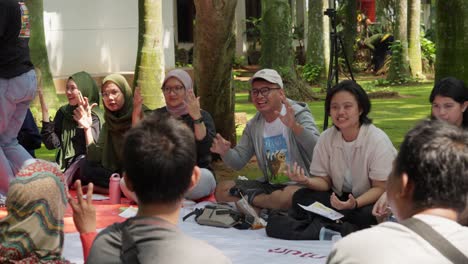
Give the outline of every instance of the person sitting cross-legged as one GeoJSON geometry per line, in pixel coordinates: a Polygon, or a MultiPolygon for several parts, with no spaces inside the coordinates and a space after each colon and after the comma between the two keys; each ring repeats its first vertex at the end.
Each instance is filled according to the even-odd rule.
{"type": "MultiPolygon", "coordinates": [[[[193,90],[193,83],[192,79],[188,73],[181,69],[174,69],[167,73],[163,82],[161,89],[162,89],[166,105],[165,107],[158,108],[152,111],[145,111],[146,116],[154,112],[160,114],[167,114],[181,120],[193,131],[196,144],[197,156],[197,165],[201,171],[201,175],[199,183],[186,194],[185,198],[191,200],[199,200],[212,194],[216,186],[216,182],[213,169],[211,164],[212,156],[210,149],[213,139],[216,134],[215,124],[210,114],[206,111],[200,108],[199,97],[196,97],[193,90]]],[[[135,193],[129,191],[125,184],[125,178],[121,179],[121,189],[127,198],[137,202],[135,193]]],[[[143,109],[138,103],[133,105],[135,109],[143,109]]],[[[134,115],[139,117],[143,116],[142,112],[134,115]]],[[[142,100],[137,101],[142,104],[142,100]]]]}
{"type": "MultiPolygon", "coordinates": [[[[71,263],[63,258],[62,254],[64,239],[64,216],[68,200],[73,210],[73,219],[80,234],[83,250],[83,256],[86,261],[89,250],[96,235],[95,209],[90,199],[83,201],[80,180],[75,183],[77,191],[77,199],[72,198],[68,190],[66,178],[56,163],[38,159],[28,161],[19,171],[10,185],[6,204],[8,215],[0,221],[0,263],[71,263]],[[80,222],[83,218],[87,223],[83,228],[80,222]],[[92,219],[88,219],[87,215],[91,215],[92,219]]],[[[91,182],[88,186],[88,197],[92,196],[93,186],[91,182]]]]}
{"type": "Polygon", "coordinates": [[[287,164],[295,162],[303,167],[309,167],[314,147],[319,137],[319,132],[307,104],[296,102],[286,98],[282,78],[274,69],[261,69],[250,79],[252,101],[257,110],[255,116],[249,121],[237,146],[231,148],[230,142],[218,134],[213,140],[211,151],[220,155],[224,163],[235,170],[241,170],[255,154],[262,177],[256,180],[231,180],[218,183],[215,193],[218,202],[235,202],[239,200],[242,194],[248,202],[258,208],[279,209],[288,209],[291,205],[291,196],[301,186],[295,183],[287,185],[289,179],[284,173],[287,164]]]}
{"type": "Polygon", "coordinates": [[[382,130],[373,125],[368,115],[371,110],[371,103],[366,93],[360,85],[350,80],[340,82],[327,92],[325,104],[326,112],[333,119],[333,127],[329,128],[323,132],[315,148],[313,157],[309,172],[314,177],[307,177],[303,174],[305,170],[296,164],[291,168],[290,178],[308,187],[297,191],[293,196],[292,201],[291,216],[297,219],[307,219],[315,216],[300,207],[299,204],[307,206],[315,202],[319,202],[340,212],[345,216],[342,220],[354,225],[359,229],[366,228],[378,222],[372,214],[373,205],[385,190],[385,183],[392,168],[392,163],[396,154],[396,150],[389,138],[382,130]]]}
{"type": "MultiPolygon", "coordinates": [[[[103,264],[108,263],[198,263],[202,264],[219,263],[232,263],[218,250],[204,242],[189,237],[183,234],[177,227],[181,205],[185,194],[196,185],[200,177],[200,169],[196,165],[196,151],[194,133],[182,122],[166,115],[155,114],[147,117],[127,132],[123,146],[123,166],[127,188],[136,193],[139,209],[136,217],[132,217],[122,223],[118,223],[108,227],[99,234],[93,244],[87,262],[103,264]]],[[[86,225],[88,221],[80,221],[81,225],[86,225]]]]}
{"type": "Polygon", "coordinates": [[[393,166],[393,170],[387,183],[387,193],[389,204],[399,223],[388,221],[371,228],[354,233],[344,238],[335,245],[328,259],[328,264],[367,263],[468,263],[468,228],[457,223],[457,218],[462,211],[466,207],[468,195],[468,132],[447,123],[435,120],[422,122],[407,133],[393,166]],[[453,246],[451,253],[444,250],[435,249],[441,244],[447,249],[453,246]],[[425,236],[430,236],[437,241],[433,241],[425,236]],[[423,228],[423,233],[418,231],[423,228]]]}

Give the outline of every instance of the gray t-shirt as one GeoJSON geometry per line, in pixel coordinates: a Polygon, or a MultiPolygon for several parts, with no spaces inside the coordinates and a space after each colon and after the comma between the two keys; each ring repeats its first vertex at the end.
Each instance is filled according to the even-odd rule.
{"type": "Polygon", "coordinates": [[[108,227],[99,234],[95,240],[86,263],[97,263],[101,264],[110,263],[124,263],[121,257],[123,248],[127,251],[132,251],[131,246],[135,245],[140,263],[177,264],[175,263],[206,264],[226,264],[231,262],[222,252],[210,245],[202,241],[194,239],[184,234],[172,224],[160,218],[152,217],[136,217],[129,219],[122,223],[118,223],[108,227]],[[127,233],[123,232],[126,227],[127,233]],[[130,243],[131,239],[135,243],[130,243]]]}
{"type": "MultiPolygon", "coordinates": [[[[350,234],[335,244],[328,259],[327,264],[374,264],[372,263],[387,264],[421,263],[428,264],[447,264],[452,263],[445,257],[428,242],[408,228],[400,224],[392,222],[385,222],[374,227],[350,234]]],[[[444,237],[464,254],[468,257],[468,228],[462,226],[454,221],[439,216],[420,214],[412,216],[421,220],[430,225],[433,229],[444,237]]]]}

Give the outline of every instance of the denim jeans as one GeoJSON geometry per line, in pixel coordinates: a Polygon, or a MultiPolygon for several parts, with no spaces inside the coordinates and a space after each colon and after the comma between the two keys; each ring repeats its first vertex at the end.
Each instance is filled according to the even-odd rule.
{"type": "Polygon", "coordinates": [[[0,78],[0,194],[7,194],[9,182],[14,178],[14,176],[25,162],[33,157],[18,143],[17,139],[18,133],[24,121],[29,104],[34,98],[37,87],[35,71],[32,70],[21,75],[8,79],[0,78]]]}

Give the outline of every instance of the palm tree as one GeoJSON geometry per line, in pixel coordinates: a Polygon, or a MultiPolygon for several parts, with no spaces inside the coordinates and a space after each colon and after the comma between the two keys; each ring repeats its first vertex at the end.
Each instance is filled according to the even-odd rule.
{"type": "Polygon", "coordinates": [[[396,5],[396,21],[394,29],[394,33],[395,41],[394,46],[397,45],[396,47],[392,48],[392,58],[389,71],[387,77],[388,80],[394,82],[405,82],[410,75],[409,73],[408,56],[408,47],[407,22],[408,0],[399,0],[396,5]]]}
{"type": "Polygon", "coordinates": [[[409,0],[409,10],[408,23],[409,21],[408,30],[409,28],[408,37],[408,49],[409,61],[411,72],[412,77],[417,78],[424,78],[422,71],[422,66],[421,45],[420,41],[421,13],[421,0],[409,0]]]}
{"type": "Polygon", "coordinates": [[[138,86],[141,88],[141,92],[145,105],[151,108],[156,108],[164,105],[164,98],[161,88],[160,90],[164,74],[164,59],[162,41],[163,32],[162,25],[162,1],[158,0],[138,0],[138,7],[139,30],[138,35],[138,49],[135,69],[134,82],[134,87],[138,86]]]}
{"type": "Polygon", "coordinates": [[[328,18],[324,14],[324,10],[328,8],[328,0],[322,0],[318,1],[314,0],[309,0],[308,20],[307,45],[307,63],[318,66],[323,69],[321,74],[328,72],[330,42],[329,39],[329,22],[328,18]]]}
{"type": "Polygon", "coordinates": [[[345,52],[350,64],[352,64],[354,60],[353,53],[354,55],[354,50],[353,46],[354,46],[357,34],[357,0],[349,0],[344,2],[344,9],[345,13],[343,23],[343,39],[345,52]]]}
{"type": "Polygon", "coordinates": [[[294,67],[295,59],[292,43],[293,38],[291,24],[291,12],[288,0],[262,0],[262,17],[261,40],[262,45],[261,50],[261,58],[260,63],[263,68],[269,68],[276,69],[280,74],[287,89],[285,90],[288,97],[298,100],[304,100],[313,98],[312,94],[298,77],[294,67]]]}
{"type": "Polygon", "coordinates": [[[463,80],[468,83],[468,4],[466,0],[454,0],[452,1],[436,1],[436,63],[435,67],[436,71],[436,80],[440,79],[447,76],[452,76],[463,80]]]}
{"type": "Polygon", "coordinates": [[[194,67],[195,85],[198,90],[198,94],[201,98],[201,107],[210,113],[213,117],[217,130],[223,137],[235,144],[236,138],[234,117],[235,95],[231,82],[232,76],[232,64],[235,53],[234,19],[237,0],[198,0],[194,1],[196,12],[195,24],[194,55],[194,67]]]}

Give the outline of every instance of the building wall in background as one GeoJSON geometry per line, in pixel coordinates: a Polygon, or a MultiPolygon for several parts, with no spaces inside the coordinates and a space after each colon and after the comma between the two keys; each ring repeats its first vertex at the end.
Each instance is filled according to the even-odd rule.
{"type": "MultiPolygon", "coordinates": [[[[54,78],[65,78],[75,72],[84,70],[94,75],[104,75],[115,72],[133,73],[136,59],[138,26],[138,2],[125,0],[82,0],[78,1],[66,0],[44,0],[44,23],[46,42],[51,70],[54,78]]],[[[174,68],[174,1],[163,1],[163,20],[164,32],[163,41],[165,57],[165,68],[174,68]]]]}

